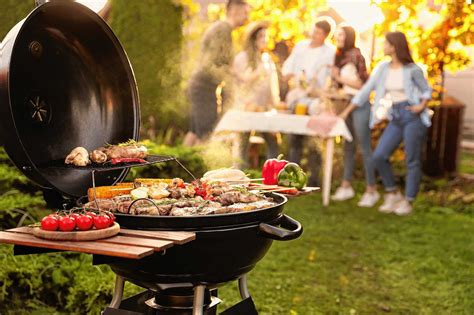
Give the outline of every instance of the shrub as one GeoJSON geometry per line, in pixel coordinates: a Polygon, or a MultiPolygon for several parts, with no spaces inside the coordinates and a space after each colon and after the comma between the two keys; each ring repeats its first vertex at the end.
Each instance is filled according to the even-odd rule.
{"type": "Polygon", "coordinates": [[[146,0],[139,1],[119,0],[113,0],[110,25],[126,50],[134,70],[139,90],[142,115],[142,132],[147,128],[165,130],[169,127],[185,127],[187,123],[187,114],[186,105],[181,88],[181,58],[182,32],[181,27],[183,22],[182,13],[182,7],[169,0],[164,1],[146,0]]]}
{"type": "Polygon", "coordinates": [[[4,229],[13,227],[22,222],[32,223],[38,217],[38,213],[44,206],[44,201],[38,187],[29,181],[13,164],[9,159],[2,147],[0,147],[0,228],[4,229]]]}

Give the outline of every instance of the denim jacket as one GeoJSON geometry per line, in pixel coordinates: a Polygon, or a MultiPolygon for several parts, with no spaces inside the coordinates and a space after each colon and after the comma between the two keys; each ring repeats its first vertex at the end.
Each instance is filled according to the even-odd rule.
{"type": "MultiPolygon", "coordinates": [[[[363,106],[369,99],[371,91],[375,90],[375,96],[374,105],[372,110],[369,124],[371,128],[378,122],[374,114],[380,106],[380,101],[385,95],[385,84],[390,64],[389,60],[378,64],[368,80],[357,94],[353,97],[352,102],[354,105],[363,106]]],[[[428,84],[420,67],[412,63],[403,66],[403,81],[404,91],[407,97],[407,100],[410,105],[416,105],[420,103],[423,98],[427,100],[431,99],[432,90],[428,84]]],[[[428,109],[425,109],[420,115],[421,120],[425,126],[429,127],[431,124],[431,120],[428,109]]],[[[388,117],[391,121],[391,108],[388,113],[388,117]]]]}

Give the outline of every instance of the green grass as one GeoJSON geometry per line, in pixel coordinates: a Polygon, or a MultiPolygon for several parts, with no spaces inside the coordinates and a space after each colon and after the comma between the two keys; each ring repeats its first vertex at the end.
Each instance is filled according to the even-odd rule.
{"type": "Polygon", "coordinates": [[[474,153],[470,152],[462,152],[459,167],[459,172],[465,174],[473,174],[474,176],[474,153]]]}
{"type": "MultiPolygon", "coordinates": [[[[295,241],[283,242],[274,242],[269,252],[249,275],[249,288],[260,314],[389,314],[474,314],[474,218],[462,214],[454,213],[448,215],[431,210],[420,203],[414,214],[408,217],[380,214],[374,209],[357,208],[355,202],[333,204],[326,209],[321,206],[320,195],[292,199],[286,207],[286,213],[301,222],[304,227],[303,236],[295,241]]],[[[221,311],[239,300],[236,284],[229,284],[220,289],[219,295],[224,301],[221,311]]]]}

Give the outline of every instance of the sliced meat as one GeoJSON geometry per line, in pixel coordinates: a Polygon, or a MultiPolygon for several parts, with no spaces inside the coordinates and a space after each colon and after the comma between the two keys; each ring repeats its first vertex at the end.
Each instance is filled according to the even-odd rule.
{"type": "Polygon", "coordinates": [[[173,205],[169,204],[171,205],[160,205],[158,206],[158,210],[159,214],[163,216],[167,216],[169,215],[171,210],[173,206],[173,205]]]}
{"type": "Polygon", "coordinates": [[[251,194],[245,194],[238,191],[232,191],[221,194],[216,200],[225,206],[240,202],[247,203],[258,201],[262,198],[257,195],[251,194]]]}
{"type": "Polygon", "coordinates": [[[87,208],[106,211],[115,212],[117,211],[117,205],[115,201],[111,199],[97,199],[97,203],[94,201],[89,202],[83,205],[84,208],[87,208]],[[97,207],[98,204],[99,208],[99,209],[97,207]]]}
{"type": "Polygon", "coordinates": [[[183,208],[173,207],[169,215],[172,216],[185,216],[200,215],[204,215],[213,214],[217,208],[213,207],[185,207],[183,208]]]}
{"type": "Polygon", "coordinates": [[[169,215],[172,216],[187,216],[196,215],[197,211],[197,207],[187,207],[181,208],[177,207],[173,207],[170,212],[169,215]]]}
{"type": "Polygon", "coordinates": [[[189,194],[188,189],[184,188],[168,188],[168,190],[170,193],[170,197],[174,199],[178,199],[187,197],[191,197],[189,194]]]}
{"type": "Polygon", "coordinates": [[[127,201],[122,201],[118,203],[117,204],[117,212],[124,213],[124,214],[128,214],[129,213],[129,209],[133,201],[131,200],[125,200],[127,201]]]}
{"type": "Polygon", "coordinates": [[[138,215],[159,215],[159,210],[154,206],[141,206],[139,207],[132,207],[132,209],[130,211],[131,214],[138,215]]]}

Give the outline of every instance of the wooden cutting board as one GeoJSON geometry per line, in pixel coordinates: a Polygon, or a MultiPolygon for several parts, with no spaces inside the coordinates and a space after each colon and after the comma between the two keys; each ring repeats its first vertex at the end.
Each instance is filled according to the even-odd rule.
{"type": "Polygon", "coordinates": [[[32,234],[36,237],[49,240],[64,241],[84,241],[97,240],[111,237],[117,235],[120,231],[120,226],[118,223],[114,223],[114,225],[108,228],[104,229],[97,230],[93,229],[88,231],[73,231],[69,232],[53,231],[49,231],[43,230],[39,227],[33,228],[32,234]]]}

